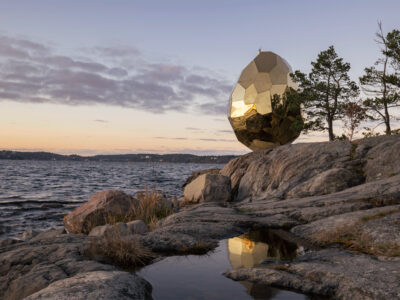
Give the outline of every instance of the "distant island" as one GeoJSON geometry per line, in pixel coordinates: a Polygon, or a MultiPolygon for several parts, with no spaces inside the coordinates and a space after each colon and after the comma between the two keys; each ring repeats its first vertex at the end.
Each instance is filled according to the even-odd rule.
{"type": "Polygon", "coordinates": [[[209,156],[200,156],[189,154],[130,154],[108,155],[81,156],[76,154],[70,155],[64,155],[47,152],[25,152],[2,150],[0,153],[0,159],[15,160],[35,160],[68,161],[97,161],[120,162],[158,162],[181,163],[201,163],[224,164],[237,157],[233,155],[209,156]]]}

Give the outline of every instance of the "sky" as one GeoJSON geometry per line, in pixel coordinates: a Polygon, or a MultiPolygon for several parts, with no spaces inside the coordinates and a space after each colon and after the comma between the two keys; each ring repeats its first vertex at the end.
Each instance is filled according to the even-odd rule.
{"type": "MultiPolygon", "coordinates": [[[[333,44],[338,54],[351,64],[350,76],[357,81],[364,68],[372,65],[379,55],[379,48],[374,41],[378,21],[382,21],[385,32],[400,27],[400,0],[326,1],[321,0],[243,1],[190,1],[76,0],[70,1],[48,0],[2,0],[0,4],[0,149],[24,151],[48,151],[60,153],[89,155],[101,153],[144,153],[242,154],[249,151],[235,137],[226,116],[228,101],[232,89],[242,69],[257,55],[258,49],[275,52],[287,60],[294,70],[310,71],[310,62],[321,52],[333,44]]],[[[312,133],[299,137],[298,142],[327,140],[326,134],[312,133]]],[[[336,124],[336,131],[340,134],[340,124],[336,124]]]]}

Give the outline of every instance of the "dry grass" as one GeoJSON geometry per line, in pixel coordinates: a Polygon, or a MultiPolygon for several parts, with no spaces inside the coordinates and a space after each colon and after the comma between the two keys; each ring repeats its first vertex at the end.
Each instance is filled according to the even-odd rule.
{"type": "MultiPolygon", "coordinates": [[[[136,206],[131,208],[131,210],[127,212],[109,213],[103,214],[104,220],[103,224],[115,224],[119,222],[126,223],[135,220],[142,220],[148,225],[150,229],[154,229],[156,224],[159,220],[168,216],[173,213],[173,209],[171,203],[168,199],[164,199],[164,196],[158,192],[154,189],[149,189],[146,187],[144,191],[141,191],[137,193],[136,197],[139,202],[136,206]]],[[[98,226],[98,221],[93,223],[97,224],[98,226]]]]}
{"type": "MultiPolygon", "coordinates": [[[[130,221],[135,220],[135,216],[134,215],[130,213],[128,214],[125,212],[118,213],[112,212],[105,212],[107,213],[103,213],[102,216],[104,219],[104,225],[106,224],[110,224],[112,225],[120,222],[125,223],[129,222],[130,221]]],[[[94,223],[95,225],[93,226],[99,226],[97,225],[97,221],[96,219],[94,223]]]]}
{"type": "Polygon", "coordinates": [[[254,210],[246,208],[236,208],[236,211],[239,213],[247,214],[252,213],[254,213],[254,210]]]}
{"type": "Polygon", "coordinates": [[[376,197],[372,198],[362,199],[361,201],[372,204],[375,207],[379,207],[391,205],[395,205],[400,203],[399,198],[397,197],[389,197],[383,198],[376,197]]]}
{"type": "Polygon", "coordinates": [[[155,254],[145,247],[135,238],[131,236],[125,237],[120,236],[116,229],[113,235],[106,235],[101,238],[91,238],[89,245],[84,250],[84,255],[91,259],[102,261],[125,267],[132,268],[145,265],[155,258],[155,254]]]}
{"type": "Polygon", "coordinates": [[[145,191],[139,192],[137,195],[137,199],[139,200],[139,204],[133,209],[132,215],[137,219],[143,220],[152,230],[158,221],[168,216],[173,213],[173,209],[170,204],[167,200],[163,201],[163,195],[154,190],[150,190],[146,188],[145,191]]]}
{"type": "Polygon", "coordinates": [[[365,216],[358,221],[353,223],[340,226],[331,231],[323,231],[312,235],[311,239],[315,242],[326,246],[332,244],[338,243],[344,245],[347,249],[361,252],[377,256],[386,256],[393,257],[400,256],[400,245],[391,242],[385,243],[380,243],[374,242],[370,236],[362,232],[361,225],[366,222],[376,219],[384,217],[388,215],[400,211],[398,210],[393,210],[369,216],[365,216]]]}
{"type": "Polygon", "coordinates": [[[361,221],[364,222],[369,222],[367,221],[378,219],[394,213],[399,212],[400,212],[400,209],[393,209],[395,210],[391,210],[383,212],[373,215],[365,216],[361,218],[361,221]]]}

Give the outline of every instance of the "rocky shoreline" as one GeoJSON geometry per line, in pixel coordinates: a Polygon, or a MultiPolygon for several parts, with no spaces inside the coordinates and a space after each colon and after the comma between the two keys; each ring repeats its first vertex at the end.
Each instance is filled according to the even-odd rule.
{"type": "MultiPolygon", "coordinates": [[[[234,280],[244,280],[328,297],[334,299],[400,299],[400,135],[370,138],[353,142],[341,141],[322,143],[287,145],[271,149],[254,152],[232,160],[217,174],[198,174],[185,187],[185,199],[171,203],[172,209],[171,214],[155,223],[149,230],[136,231],[120,225],[127,232],[125,236],[134,237],[136,243],[150,251],[154,257],[206,252],[217,246],[218,241],[244,233],[252,229],[265,228],[285,229],[317,246],[319,250],[311,251],[290,261],[268,261],[261,267],[245,268],[227,271],[224,275],[234,280]]],[[[73,212],[65,218],[78,220],[76,224],[86,224],[84,230],[78,229],[71,233],[60,230],[25,235],[24,239],[8,239],[0,241],[0,299],[151,299],[151,286],[138,276],[110,263],[88,257],[84,252],[95,237],[86,235],[98,225],[104,225],[103,206],[97,205],[102,201],[98,199],[80,208],[80,213],[73,212]],[[90,220],[90,227],[82,220],[90,220]]],[[[125,198],[125,210],[106,212],[117,217],[114,221],[126,221],[122,212],[128,212],[127,207],[139,205],[135,197],[125,198]]],[[[117,203],[120,197],[114,197],[117,203]]]]}

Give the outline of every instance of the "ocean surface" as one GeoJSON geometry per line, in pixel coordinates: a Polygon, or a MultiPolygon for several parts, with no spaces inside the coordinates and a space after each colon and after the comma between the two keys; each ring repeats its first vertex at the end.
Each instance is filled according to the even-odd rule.
{"type": "Polygon", "coordinates": [[[183,195],[182,185],[186,179],[193,171],[211,168],[222,168],[224,165],[211,164],[146,163],[128,162],[84,162],[60,161],[0,160],[0,238],[18,236],[27,229],[42,230],[62,226],[63,216],[89,199],[92,194],[107,189],[117,189],[127,193],[132,194],[145,188],[156,188],[170,197],[183,195]]]}

